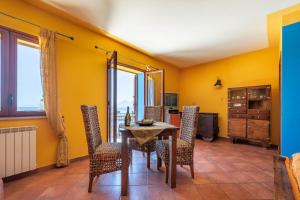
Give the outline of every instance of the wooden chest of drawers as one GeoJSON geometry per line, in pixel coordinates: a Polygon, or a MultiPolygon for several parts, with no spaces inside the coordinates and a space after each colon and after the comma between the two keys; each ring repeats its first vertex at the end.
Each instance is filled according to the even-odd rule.
{"type": "Polygon", "coordinates": [[[248,140],[248,141],[262,144],[264,146],[270,146],[270,127],[271,105],[271,85],[264,85],[262,86],[257,86],[236,88],[232,88],[228,89],[228,136],[232,139],[233,143],[239,139],[248,140]]]}

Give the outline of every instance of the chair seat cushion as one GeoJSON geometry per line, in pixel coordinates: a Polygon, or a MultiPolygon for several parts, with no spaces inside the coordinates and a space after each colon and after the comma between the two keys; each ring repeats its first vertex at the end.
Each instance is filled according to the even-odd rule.
{"type": "Polygon", "coordinates": [[[102,160],[112,160],[121,159],[121,143],[106,143],[98,146],[95,151],[94,156],[101,159],[102,160]]]}
{"type": "Polygon", "coordinates": [[[150,141],[142,145],[141,146],[135,138],[129,138],[128,140],[129,144],[129,148],[133,149],[134,150],[145,152],[147,152],[149,150],[150,152],[154,152],[155,150],[155,143],[156,139],[150,141]]]}
{"type": "MultiPolygon", "coordinates": [[[[176,151],[177,159],[177,164],[181,164],[186,165],[190,164],[192,161],[193,148],[192,145],[185,141],[181,139],[177,139],[177,153],[176,151]]],[[[162,160],[167,164],[169,163],[169,141],[167,140],[157,140],[156,143],[156,150],[162,160]]]]}

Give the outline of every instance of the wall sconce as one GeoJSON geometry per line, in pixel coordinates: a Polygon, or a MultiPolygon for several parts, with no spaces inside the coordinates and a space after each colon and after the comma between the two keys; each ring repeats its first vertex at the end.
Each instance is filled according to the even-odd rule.
{"type": "Polygon", "coordinates": [[[219,77],[214,85],[216,88],[220,88],[222,86],[221,79],[220,81],[219,77]]]}

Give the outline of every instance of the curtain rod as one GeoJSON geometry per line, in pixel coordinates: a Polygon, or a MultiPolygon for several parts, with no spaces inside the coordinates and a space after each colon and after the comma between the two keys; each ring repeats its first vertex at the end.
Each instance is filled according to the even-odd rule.
{"type": "MultiPolygon", "coordinates": [[[[21,18],[16,17],[12,15],[5,13],[1,11],[0,10],[0,14],[1,14],[8,17],[13,18],[13,19],[21,21],[36,27],[41,28],[41,26],[32,22],[25,20],[21,18]]],[[[145,65],[146,67],[150,69],[151,68],[155,70],[159,70],[158,69],[151,66],[150,64],[146,64],[144,63],[131,58],[126,57],[121,54],[118,54],[122,57],[128,60],[130,60],[139,64],[145,65]]],[[[67,38],[71,40],[72,40],[76,39],[72,36],[69,36],[65,34],[58,32],[54,32],[59,35],[67,38]]],[[[107,56],[110,52],[111,54],[111,51],[104,49],[96,45],[95,44],[95,49],[98,49],[104,51],[106,54],[107,56]]]]}
{"type": "MultiPolygon", "coordinates": [[[[36,27],[41,28],[41,26],[37,24],[31,22],[17,17],[11,15],[3,12],[1,10],[0,13],[1,14],[8,17],[13,18],[13,19],[21,21],[36,27]]],[[[57,32],[54,32],[59,35],[67,38],[71,40],[72,40],[76,39],[72,36],[69,36],[65,34],[57,32]]]]}
{"type": "MultiPolygon", "coordinates": [[[[146,68],[150,70],[152,68],[154,70],[158,70],[157,68],[153,67],[149,64],[146,64],[140,61],[130,58],[127,57],[119,53],[117,54],[126,59],[142,65],[146,66],[146,68]]],[[[106,56],[107,55],[111,53],[113,52],[108,50],[107,50],[96,45],[95,46],[94,48],[105,52],[106,56]]]]}

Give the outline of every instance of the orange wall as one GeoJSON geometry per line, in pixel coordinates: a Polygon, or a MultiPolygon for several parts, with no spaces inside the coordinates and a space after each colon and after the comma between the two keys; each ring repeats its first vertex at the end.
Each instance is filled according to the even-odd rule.
{"type": "Polygon", "coordinates": [[[245,54],[235,56],[217,61],[188,68],[181,70],[180,75],[180,97],[179,95],[180,106],[185,105],[190,105],[195,104],[200,106],[200,112],[214,112],[219,113],[219,118],[220,136],[227,137],[227,88],[246,86],[271,84],[272,88],[272,124],[271,128],[272,134],[272,144],[278,144],[279,138],[279,82],[278,49],[265,49],[245,54]],[[222,80],[223,88],[217,89],[213,86],[218,77],[222,80]]]}
{"type": "MultiPolygon", "coordinates": [[[[136,63],[128,61],[125,57],[133,58],[142,62],[161,69],[165,69],[166,85],[165,83],[166,91],[171,92],[178,92],[179,88],[178,77],[179,79],[179,70],[173,66],[166,63],[161,62],[113,40],[103,35],[88,30],[78,25],[33,6],[20,0],[0,0],[0,10],[10,14],[33,22],[41,25],[47,28],[67,34],[75,37],[75,42],[58,36],[57,43],[58,88],[60,97],[61,111],[65,118],[66,132],[69,142],[69,150],[70,158],[74,158],[87,155],[86,140],[80,110],[80,104],[94,104],[98,106],[99,112],[100,124],[102,132],[102,137],[106,140],[106,56],[103,52],[93,49],[95,45],[111,50],[117,50],[121,55],[119,61],[136,66],[136,63]]],[[[57,140],[50,128],[46,119],[11,120],[6,120],[0,119],[0,127],[12,127],[34,125],[38,126],[37,137],[37,163],[38,167],[46,166],[55,162],[57,140]]],[[[38,29],[22,22],[17,21],[4,16],[0,14],[0,25],[5,26],[31,34],[38,35],[38,29]]]]}

